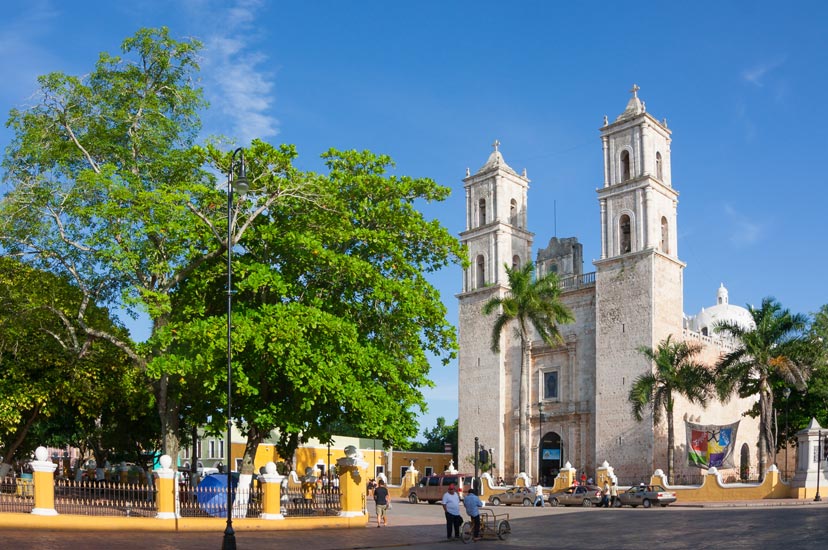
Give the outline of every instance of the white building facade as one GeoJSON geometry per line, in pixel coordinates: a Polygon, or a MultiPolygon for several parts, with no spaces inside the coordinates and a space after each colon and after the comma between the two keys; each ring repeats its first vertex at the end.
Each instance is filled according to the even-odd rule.
{"type": "MultiPolygon", "coordinates": [[[[583,250],[577,238],[553,239],[537,254],[536,265],[539,276],[554,270],[561,277],[562,301],[574,312],[575,323],[559,326],[565,344],[549,347],[536,336],[532,342],[530,377],[531,428],[526,473],[547,485],[565,462],[591,474],[605,459],[622,479],[649,476],[657,467],[666,471],[666,423],[653,426],[651,416],[639,422],[633,418],[628,396],[633,380],[653,367],[638,350],[643,345],[654,349],[668,336],[700,342],[704,348],[698,359],[712,365],[732,344],[713,334],[710,323],[726,318],[749,323],[747,310],[727,304],[727,289],[720,288],[715,306],[692,317],[683,314],[683,263],[678,255],[677,224],[678,193],[671,179],[671,133],[666,124],[648,114],[634,87],[628,105],[613,123],[606,120],[600,131],[605,176],[597,190],[601,251],[593,272],[583,273],[583,250]]],[[[473,455],[474,437],[492,449],[498,473],[508,478],[518,473],[518,417],[520,342],[510,328],[502,331],[499,353],[491,352],[491,333],[494,316],[483,316],[481,307],[492,298],[505,296],[509,292],[505,266],[519,266],[530,260],[534,235],[527,230],[528,179],[507,165],[496,144],[485,165],[465,178],[466,228],[460,236],[469,253],[470,266],[464,271],[459,303],[459,462],[473,455]]],[[[727,424],[740,420],[735,463],[756,470],[757,421],[742,415],[754,401],[735,398],[727,403],[711,403],[706,409],[677,400],[675,416],[676,474],[695,477],[700,471],[687,466],[684,420],[707,424],[727,424]]]]}

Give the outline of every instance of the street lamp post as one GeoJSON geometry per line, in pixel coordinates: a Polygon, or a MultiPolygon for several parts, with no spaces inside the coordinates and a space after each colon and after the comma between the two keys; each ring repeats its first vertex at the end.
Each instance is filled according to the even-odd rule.
{"type": "Polygon", "coordinates": [[[232,286],[233,213],[233,191],[243,194],[250,188],[246,176],[243,148],[238,148],[232,153],[227,182],[228,212],[227,249],[227,462],[226,466],[227,472],[227,519],[222,548],[226,550],[236,550],[236,541],[232,521],[232,506],[233,502],[232,487],[232,447],[231,443],[232,429],[232,286]],[[238,176],[236,176],[236,169],[238,165],[238,176]],[[240,159],[236,161],[237,154],[240,159]]]}
{"type": "Polygon", "coordinates": [[[818,433],[817,456],[817,481],[816,494],[814,500],[816,502],[820,502],[822,499],[820,495],[820,466],[823,459],[823,446],[822,433],[820,429],[818,433]]]}
{"type": "Polygon", "coordinates": [[[538,479],[539,483],[543,484],[543,445],[544,441],[543,426],[543,401],[538,402],[539,420],[539,448],[540,450],[538,460],[538,479]]]}
{"type": "Polygon", "coordinates": [[[783,437],[785,445],[785,475],[784,479],[788,479],[788,443],[787,439],[788,427],[788,420],[789,398],[792,390],[788,387],[783,388],[783,396],[785,399],[785,426],[784,437],[783,437]]]}

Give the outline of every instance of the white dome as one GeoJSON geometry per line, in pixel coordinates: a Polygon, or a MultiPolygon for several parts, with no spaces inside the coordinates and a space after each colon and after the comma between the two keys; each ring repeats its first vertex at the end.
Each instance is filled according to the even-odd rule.
{"type": "Polygon", "coordinates": [[[729,304],[728,292],[722,283],[717,292],[717,304],[707,308],[703,308],[692,320],[692,329],[697,332],[710,336],[715,334],[714,328],[716,324],[726,321],[736,324],[747,330],[751,330],[755,328],[755,323],[751,315],[747,309],[729,304]]]}

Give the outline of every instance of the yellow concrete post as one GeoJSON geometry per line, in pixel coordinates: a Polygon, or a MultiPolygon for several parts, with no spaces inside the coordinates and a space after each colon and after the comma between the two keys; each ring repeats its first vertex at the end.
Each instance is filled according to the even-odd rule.
{"type": "Polygon", "coordinates": [[[614,471],[613,467],[610,466],[606,460],[601,465],[596,471],[596,477],[595,481],[597,486],[603,489],[605,482],[611,485],[615,478],[614,471]]]}
{"type": "Polygon", "coordinates": [[[416,486],[418,481],[419,472],[414,466],[413,461],[411,461],[409,467],[406,471],[401,483],[401,487],[400,494],[403,497],[407,497],[410,489],[416,486]]]}
{"type": "Polygon", "coordinates": [[[340,479],[340,499],[341,509],[340,516],[347,517],[354,517],[366,515],[365,501],[368,463],[363,460],[358,451],[353,445],[345,448],[346,457],[337,459],[337,469],[340,479]]]}
{"type": "Polygon", "coordinates": [[[260,519],[279,520],[285,519],[281,512],[281,483],[285,478],[277,473],[275,462],[270,461],[265,466],[265,474],[259,475],[258,480],[262,484],[263,492],[263,512],[260,519]]]}
{"type": "Polygon", "coordinates": [[[576,471],[569,462],[567,462],[556,477],[553,492],[559,491],[570,487],[574,484],[576,471]]]}
{"type": "Polygon", "coordinates": [[[54,473],[58,465],[48,459],[48,452],[45,447],[41,446],[35,450],[36,460],[29,463],[33,470],[34,498],[34,506],[32,510],[32,514],[37,515],[52,516],[57,515],[54,504],[54,473]]]}
{"type": "Polygon", "coordinates": [[[153,473],[156,483],[157,519],[177,519],[175,501],[175,471],[171,469],[172,459],[169,455],[163,455],[159,460],[161,468],[154,470],[153,473]]]}

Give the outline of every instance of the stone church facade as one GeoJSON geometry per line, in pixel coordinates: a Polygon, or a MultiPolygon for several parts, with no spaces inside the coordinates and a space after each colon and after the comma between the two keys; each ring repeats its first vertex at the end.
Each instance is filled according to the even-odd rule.
{"type": "MultiPolygon", "coordinates": [[[[665,123],[648,114],[634,87],[628,105],[613,123],[605,119],[600,134],[603,151],[604,177],[597,191],[601,250],[592,272],[583,272],[583,248],[576,238],[553,238],[537,253],[536,268],[540,276],[554,270],[561,280],[562,300],[572,311],[576,322],[559,327],[565,343],[551,347],[534,335],[531,351],[530,382],[530,435],[525,473],[548,485],[565,462],[591,473],[606,460],[621,479],[647,478],[657,467],[666,471],[667,439],[665,421],[653,426],[651,415],[638,422],[632,415],[628,394],[634,380],[652,367],[638,350],[642,345],[655,349],[665,337],[697,341],[705,347],[698,359],[712,365],[733,344],[712,333],[712,320],[731,319],[745,320],[746,310],[727,304],[727,290],[719,289],[716,316],[705,310],[695,317],[683,314],[683,264],[678,253],[677,226],[678,193],[671,179],[671,132],[665,123]]],[[[486,163],[474,175],[468,171],[465,179],[466,229],[460,235],[469,252],[470,266],[464,270],[459,302],[459,461],[470,470],[465,458],[473,456],[474,439],[493,451],[496,471],[508,479],[518,474],[518,418],[520,342],[510,327],[502,331],[499,353],[490,350],[494,315],[484,316],[481,310],[488,300],[508,294],[506,266],[519,266],[531,260],[534,235],[527,228],[529,178],[508,166],[496,144],[486,163]]],[[[705,424],[727,424],[740,420],[735,457],[736,466],[756,471],[757,421],[742,415],[755,401],[735,398],[726,403],[713,403],[703,408],[678,400],[675,415],[675,461],[677,477],[699,475],[699,470],[687,466],[684,420],[705,424]]]]}

